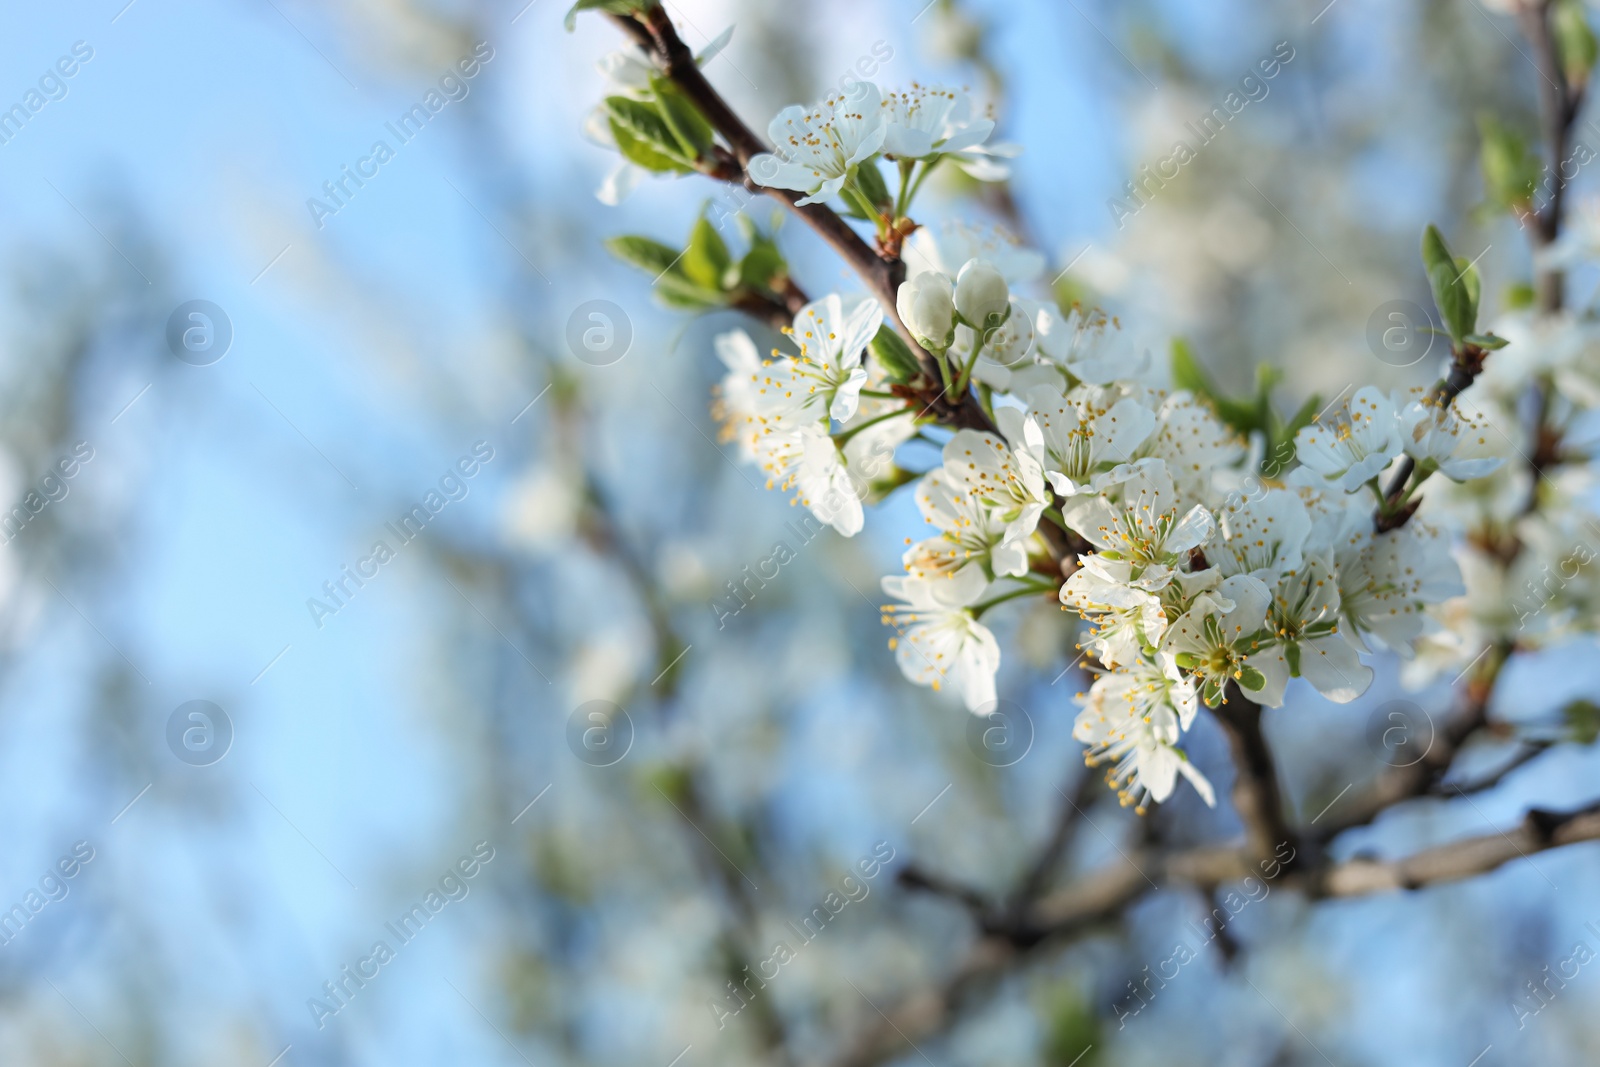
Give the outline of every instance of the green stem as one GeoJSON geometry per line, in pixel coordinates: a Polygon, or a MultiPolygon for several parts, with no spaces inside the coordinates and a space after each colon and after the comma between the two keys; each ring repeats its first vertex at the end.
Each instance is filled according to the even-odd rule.
{"type": "Polygon", "coordinates": [[[898,163],[900,178],[900,186],[896,201],[895,210],[896,218],[903,218],[908,210],[910,201],[909,194],[911,186],[910,181],[916,165],[916,160],[900,159],[898,163]]]}
{"type": "Polygon", "coordinates": [[[954,395],[958,400],[966,395],[971,374],[984,347],[985,337],[983,332],[974,330],[975,342],[973,350],[961,372],[955,386],[954,395]]]}
{"type": "Polygon", "coordinates": [[[847,180],[841,188],[841,193],[863,211],[867,219],[872,221],[880,237],[885,233],[885,225],[882,217],[878,210],[860,189],[855,186],[852,180],[847,180]]]}
{"type": "Polygon", "coordinates": [[[936,350],[932,354],[939,368],[944,389],[947,394],[953,394],[953,384],[950,377],[948,361],[945,352],[941,350],[936,350]]]}
{"type": "Polygon", "coordinates": [[[831,437],[837,447],[842,448],[852,438],[861,431],[874,425],[904,414],[911,409],[906,406],[871,418],[831,437]]]}
{"type": "Polygon", "coordinates": [[[922,185],[943,157],[936,154],[923,161],[922,169],[912,186],[904,208],[901,213],[902,215],[910,209],[922,185]]]}
{"type": "Polygon", "coordinates": [[[992,390],[989,385],[980,383],[978,387],[978,394],[983,408],[991,423],[996,423],[992,400],[992,390]]]}
{"type": "Polygon", "coordinates": [[[981,618],[986,611],[999,604],[1025,596],[1056,592],[1056,587],[1052,585],[1040,584],[1028,584],[1020,588],[1003,593],[974,605],[971,609],[974,618],[981,618]]]}

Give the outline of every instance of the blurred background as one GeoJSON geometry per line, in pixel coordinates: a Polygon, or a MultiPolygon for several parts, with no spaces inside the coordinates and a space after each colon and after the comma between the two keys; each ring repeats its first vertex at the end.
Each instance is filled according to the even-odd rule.
{"type": "MultiPolygon", "coordinates": [[[[1,168],[0,503],[26,509],[0,549],[0,1063],[25,1065],[830,1064],[894,1002],[944,982],[976,938],[961,908],[895,885],[908,862],[997,894],[1016,884],[1074,797],[1088,816],[1041,878],[1063,884],[1138,839],[1221,841],[1239,825],[1188,792],[1141,822],[1087,775],[1070,733],[1078,675],[1070,619],[1047,603],[1001,611],[1002,694],[1026,711],[1031,736],[1003,761],[974,741],[958,700],[904,683],[885,645],[877,586],[919,524],[908,493],[875,508],[861,537],[795,541],[789,504],[717,443],[708,392],[721,373],[710,343],[738,314],[691,319],[652,302],[650,279],[608,257],[601,240],[626,231],[679,243],[715,189],[703,180],[647,181],[617,208],[594,197],[616,156],[582,136],[606,83],[595,64],[623,38],[594,14],[564,32],[562,0],[100,1],[12,6],[0,49],[1,168]],[[631,340],[606,366],[576,359],[568,333],[593,299],[618,305],[631,340]],[[782,539],[796,555],[737,615],[710,606],[782,539]],[[744,1005],[729,990],[782,939],[797,951],[744,1005]],[[792,930],[833,892],[849,901],[812,941],[792,930]]],[[[1005,226],[1045,253],[1059,295],[1102,303],[1160,353],[1181,334],[1222,383],[1244,390],[1260,362],[1283,369],[1282,410],[1357,382],[1428,384],[1435,365],[1388,366],[1367,347],[1367,320],[1387,300],[1427,301],[1416,238],[1434,220],[1484,272],[1486,301],[1530,271],[1516,224],[1478,215],[1477,115],[1534,128],[1536,75],[1508,18],[1471,0],[848,0],[673,0],[668,9],[693,48],[736,28],[706,73],[757,130],[784,104],[815,100],[872,55],[885,87],[921,80],[970,86],[1024,150],[1008,186],[939,185],[918,212],[1005,226]],[[1271,55],[1283,69],[1183,171],[1129,218],[1109,202],[1271,55]]],[[[1512,1004],[1580,941],[1600,948],[1600,869],[1593,844],[1555,851],[1461,884],[1309,907],[1288,891],[1265,894],[1134,1016],[1128,990],[1213,903],[1189,889],[1150,893],[1121,920],[1013,960],[889,1062],[990,1065],[1595,1063],[1600,1052],[1593,967],[1526,1020],[1512,1004]]],[[[1267,720],[1300,821],[1382,764],[1368,722],[1401,688],[1391,664],[1363,700],[1340,708],[1300,689],[1267,720]]],[[[1525,808],[1590,800],[1600,761],[1569,744],[1477,799],[1416,804],[1341,843],[1385,856],[1514,822],[1525,808]]],[[[1592,643],[1520,661],[1502,683],[1496,716],[1533,722],[1596,684],[1592,643]]],[[[778,238],[807,291],[854,288],[819,240],[792,224],[778,238]]],[[[1226,744],[1202,721],[1193,755],[1226,796],[1226,744]]],[[[1408,698],[1431,713],[1450,706],[1445,680],[1408,698]]]]}

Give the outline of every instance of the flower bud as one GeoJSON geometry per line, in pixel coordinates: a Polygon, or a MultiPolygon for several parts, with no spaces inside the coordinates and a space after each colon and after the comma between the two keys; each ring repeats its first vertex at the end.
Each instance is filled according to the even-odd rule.
{"type": "Polygon", "coordinates": [[[1003,277],[993,265],[983,259],[974,259],[967,262],[960,271],[955,288],[954,301],[956,309],[968,324],[980,330],[995,326],[1004,321],[1009,311],[1009,290],[1003,277]]]}
{"type": "Polygon", "coordinates": [[[953,302],[951,281],[946,275],[936,272],[923,272],[901,284],[897,293],[897,309],[902,322],[919,344],[930,350],[943,351],[950,346],[955,330],[955,307],[953,302]]]}

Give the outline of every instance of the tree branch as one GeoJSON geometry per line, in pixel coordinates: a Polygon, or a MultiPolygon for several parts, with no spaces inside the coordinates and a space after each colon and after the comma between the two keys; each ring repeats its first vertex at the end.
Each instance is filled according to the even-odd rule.
{"type": "Polygon", "coordinates": [[[1587,841],[1600,840],[1600,801],[1573,812],[1559,813],[1536,809],[1529,811],[1518,828],[1469,838],[1438,846],[1399,860],[1354,859],[1327,869],[1312,892],[1314,896],[1345,897],[1398,889],[1411,890],[1443,882],[1454,881],[1489,872],[1506,863],[1537,853],[1587,841]]]}
{"type": "Polygon", "coordinates": [[[900,257],[880,254],[843,218],[823,203],[800,205],[802,193],[758,185],[751,180],[747,168],[751,159],[770,150],[762,138],[749,128],[704,76],[687,45],[681,40],[664,5],[657,5],[638,15],[607,15],[642,49],[653,58],[662,71],[690,99],[729,146],[732,154],[707,175],[771,196],[797,215],[850,266],[878,299],[886,319],[918,358],[927,387],[917,399],[944,423],[956,428],[972,428],[995,432],[994,425],[970,392],[960,397],[949,396],[935,385],[941,379],[933,359],[917,342],[897,316],[897,293],[906,271],[900,257]]]}
{"type": "Polygon", "coordinates": [[[1555,745],[1556,741],[1545,739],[1524,741],[1512,757],[1493,771],[1483,777],[1466,784],[1454,785],[1442,782],[1435,785],[1430,792],[1434,796],[1470,795],[1493,789],[1512,773],[1533,760],[1555,745]]]}
{"type": "Polygon", "coordinates": [[[1274,758],[1262,727],[1262,707],[1246,697],[1236,684],[1230,682],[1224,702],[1213,712],[1228,736],[1236,772],[1233,794],[1234,806],[1245,828],[1249,852],[1257,859],[1269,857],[1281,843],[1298,846],[1299,834],[1289,825],[1285,816],[1274,758]]]}
{"type": "MultiPolygon", "coordinates": [[[[1475,379],[1482,370],[1487,351],[1475,344],[1464,343],[1455,351],[1448,375],[1439,381],[1431,392],[1429,403],[1446,412],[1454,401],[1475,379]]],[[[1407,521],[1421,503],[1421,498],[1417,497],[1404,507],[1399,507],[1415,469],[1415,460],[1407,454],[1402,460],[1384,494],[1385,503],[1376,510],[1374,517],[1374,529],[1380,534],[1397,528],[1407,521]]]]}
{"type": "MultiPolygon", "coordinates": [[[[1542,133],[1551,175],[1551,196],[1542,209],[1536,213],[1530,235],[1536,254],[1555,242],[1562,224],[1567,180],[1561,170],[1567,154],[1571,128],[1583,104],[1586,87],[1569,83],[1560,60],[1559,49],[1550,23],[1552,0],[1520,0],[1516,12],[1519,27],[1535,52],[1535,63],[1540,76],[1539,86],[1542,133]]],[[[1558,269],[1539,267],[1536,276],[1536,291],[1539,309],[1547,313],[1560,310],[1564,302],[1564,274],[1558,269]]]]}

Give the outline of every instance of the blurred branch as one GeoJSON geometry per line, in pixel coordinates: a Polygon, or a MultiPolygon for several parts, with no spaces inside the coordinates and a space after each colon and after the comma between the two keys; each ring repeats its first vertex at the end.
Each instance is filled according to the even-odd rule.
{"type": "Polygon", "coordinates": [[[1567,155],[1571,129],[1583,105],[1586,86],[1568,81],[1551,21],[1554,5],[1552,0],[1518,0],[1515,13],[1522,33],[1534,50],[1538,72],[1542,133],[1551,174],[1551,196],[1543,209],[1536,214],[1534,227],[1530,232],[1536,258],[1536,292],[1540,310],[1548,313],[1560,310],[1564,301],[1564,276],[1561,269],[1537,266],[1538,253],[1556,241],[1562,224],[1567,180],[1561,171],[1567,155]]]}
{"type": "Polygon", "coordinates": [[[1600,801],[1573,812],[1559,813],[1536,809],[1529,811],[1518,828],[1461,840],[1420,852],[1401,860],[1383,861],[1359,858],[1328,869],[1314,888],[1315,896],[1346,897],[1397,889],[1415,889],[1438,883],[1458,880],[1488,872],[1516,859],[1527,859],[1536,853],[1588,841],[1600,840],[1600,801]]]}
{"type": "Polygon", "coordinates": [[[1458,785],[1436,784],[1430,792],[1436,796],[1469,795],[1489,790],[1497,786],[1508,776],[1552,747],[1557,742],[1547,739],[1523,741],[1517,752],[1507,761],[1494,771],[1468,784],[1458,785]]]}
{"type": "Polygon", "coordinates": [[[1230,683],[1224,701],[1214,712],[1228,737],[1236,773],[1233,795],[1235,809],[1245,828],[1249,851],[1255,859],[1267,858],[1283,843],[1297,846],[1299,834],[1289,826],[1285,816],[1275,761],[1262,727],[1262,707],[1246,697],[1236,684],[1230,683]]]}

